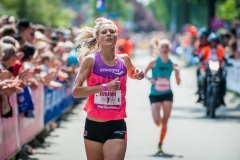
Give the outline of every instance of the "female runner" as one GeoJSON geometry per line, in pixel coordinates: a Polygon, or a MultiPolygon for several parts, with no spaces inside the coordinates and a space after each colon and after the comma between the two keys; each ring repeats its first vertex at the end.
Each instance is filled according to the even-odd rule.
{"type": "Polygon", "coordinates": [[[127,75],[131,78],[140,80],[144,78],[144,74],[142,70],[136,68],[132,63],[129,57],[125,54],[119,55],[115,54],[115,45],[117,40],[118,34],[116,25],[110,20],[103,18],[99,18],[95,20],[95,25],[93,28],[87,27],[80,29],[77,40],[81,45],[79,52],[79,56],[85,56],[82,60],[81,68],[76,78],[72,93],[74,97],[78,98],[81,97],[89,97],[84,108],[87,113],[85,125],[84,138],[87,160],[123,160],[125,156],[127,141],[127,130],[124,118],[126,118],[126,89],[127,75]],[[83,86],[84,80],[87,80],[87,86],[83,86]]]}
{"type": "Polygon", "coordinates": [[[167,130],[167,125],[170,114],[172,109],[173,95],[170,84],[170,77],[173,70],[175,70],[175,73],[176,81],[178,85],[180,84],[180,80],[179,71],[177,64],[174,64],[169,58],[170,49],[171,45],[169,40],[165,39],[161,40],[160,41],[160,45],[159,43],[160,51],[160,55],[157,56],[154,60],[150,62],[145,71],[145,75],[147,75],[147,73],[151,68],[152,72],[152,78],[148,78],[149,80],[152,84],[149,98],[150,98],[151,107],[152,111],[152,115],[155,123],[157,126],[162,127],[160,135],[160,139],[158,145],[158,153],[159,153],[163,152],[162,148],[162,144],[167,130]],[[163,116],[161,119],[160,110],[162,107],[163,109],[163,116]]]}

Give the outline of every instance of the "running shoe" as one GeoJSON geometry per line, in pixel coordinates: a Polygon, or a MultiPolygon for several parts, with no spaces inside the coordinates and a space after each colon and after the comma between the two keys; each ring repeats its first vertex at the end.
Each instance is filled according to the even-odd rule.
{"type": "Polygon", "coordinates": [[[163,145],[159,143],[158,148],[158,153],[163,153],[162,146],[163,145]]]}

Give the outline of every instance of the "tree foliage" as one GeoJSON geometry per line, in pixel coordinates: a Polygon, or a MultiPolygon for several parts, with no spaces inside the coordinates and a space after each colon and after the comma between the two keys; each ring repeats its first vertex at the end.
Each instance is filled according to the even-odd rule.
{"type": "MultiPolygon", "coordinates": [[[[74,17],[74,13],[69,10],[65,9],[64,10],[62,5],[63,5],[61,0],[37,0],[39,1],[31,0],[1,0],[0,5],[2,5],[5,10],[5,14],[10,15],[15,14],[17,18],[26,18],[35,23],[39,23],[44,24],[55,26],[62,26],[69,27],[71,26],[71,22],[74,17]]],[[[1,15],[3,13],[1,12],[0,12],[1,15]]]]}
{"type": "Polygon", "coordinates": [[[109,14],[116,14],[119,18],[123,20],[130,19],[132,15],[128,12],[133,10],[133,6],[125,0],[106,0],[106,7],[104,11],[103,12],[99,12],[96,8],[97,0],[91,0],[90,3],[92,10],[93,8],[92,13],[94,17],[96,17],[103,16],[109,14]]]}
{"type": "Polygon", "coordinates": [[[220,3],[219,8],[219,12],[218,16],[223,19],[227,21],[231,21],[232,20],[238,16],[240,15],[240,8],[238,8],[239,6],[237,4],[237,0],[227,0],[224,2],[220,3]]]}
{"type": "Polygon", "coordinates": [[[170,26],[171,16],[173,14],[171,6],[174,3],[176,6],[177,14],[172,16],[178,17],[177,18],[177,22],[178,31],[180,31],[182,26],[187,23],[190,23],[198,27],[205,26],[208,24],[209,17],[209,13],[213,10],[209,10],[208,6],[213,5],[215,5],[215,11],[212,11],[214,12],[216,17],[224,19],[224,20],[229,22],[240,15],[240,0],[213,0],[209,1],[205,0],[153,0],[149,3],[148,7],[149,9],[157,19],[161,25],[167,29],[170,26]]]}
{"type": "Polygon", "coordinates": [[[164,28],[167,28],[169,25],[171,16],[170,11],[171,7],[170,9],[170,3],[172,3],[168,0],[153,0],[155,1],[151,1],[148,6],[150,10],[151,10],[153,14],[159,22],[164,28]]]}

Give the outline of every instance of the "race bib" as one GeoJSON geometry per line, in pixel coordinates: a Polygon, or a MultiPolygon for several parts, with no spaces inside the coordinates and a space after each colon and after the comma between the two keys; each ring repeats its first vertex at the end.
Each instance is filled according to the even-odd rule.
{"type": "Polygon", "coordinates": [[[157,78],[155,84],[155,90],[159,92],[164,92],[170,90],[170,80],[167,78],[157,78]]]}
{"type": "Polygon", "coordinates": [[[120,108],[121,104],[121,90],[116,90],[118,91],[103,91],[95,94],[94,97],[94,104],[97,108],[101,109],[105,109],[118,110],[120,108]]]}

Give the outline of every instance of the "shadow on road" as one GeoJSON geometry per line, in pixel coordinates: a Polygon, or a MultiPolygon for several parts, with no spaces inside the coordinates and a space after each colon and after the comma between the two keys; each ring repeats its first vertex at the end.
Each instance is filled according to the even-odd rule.
{"type": "Polygon", "coordinates": [[[151,155],[151,157],[162,158],[183,158],[183,156],[178,156],[173,154],[163,153],[155,153],[157,154],[151,155]]]}
{"type": "Polygon", "coordinates": [[[34,155],[56,155],[56,153],[52,153],[44,152],[34,152],[34,155]]]}

